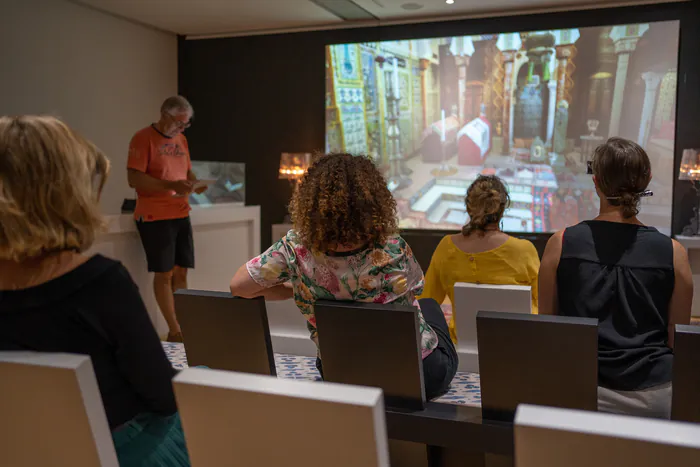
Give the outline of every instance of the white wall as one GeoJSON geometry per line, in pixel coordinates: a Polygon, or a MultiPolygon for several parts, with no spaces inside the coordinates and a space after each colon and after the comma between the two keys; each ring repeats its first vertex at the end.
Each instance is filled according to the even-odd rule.
{"type": "Polygon", "coordinates": [[[133,197],[133,191],[127,186],[125,166],[129,141],[134,132],[156,120],[162,100],[177,92],[177,39],[175,35],[157,31],[65,0],[0,0],[0,115],[49,113],[60,117],[103,150],[111,158],[113,168],[102,198],[103,211],[107,214],[118,214],[124,197],[133,197]]]}

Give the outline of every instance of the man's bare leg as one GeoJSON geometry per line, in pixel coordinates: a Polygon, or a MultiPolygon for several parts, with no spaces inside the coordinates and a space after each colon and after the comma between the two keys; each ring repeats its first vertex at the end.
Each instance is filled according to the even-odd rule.
{"type": "Polygon", "coordinates": [[[187,282],[187,276],[188,270],[179,266],[175,266],[173,272],[172,291],[175,292],[181,289],[188,289],[187,282]]]}
{"type": "Polygon", "coordinates": [[[181,331],[179,324],[176,319],[173,292],[173,271],[163,273],[154,273],[154,292],[156,300],[169,328],[169,338],[179,335],[181,331]]]}

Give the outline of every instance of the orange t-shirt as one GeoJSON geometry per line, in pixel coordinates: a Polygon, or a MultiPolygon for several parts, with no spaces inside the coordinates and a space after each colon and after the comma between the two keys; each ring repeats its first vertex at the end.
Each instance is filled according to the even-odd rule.
{"type": "MultiPolygon", "coordinates": [[[[160,180],[174,181],[187,179],[188,171],[192,169],[187,141],[183,134],[172,137],[165,136],[152,125],[141,130],[134,135],[130,143],[127,168],[140,171],[160,180]]],[[[187,195],[183,197],[175,196],[175,191],[159,192],[153,192],[137,190],[137,201],[134,216],[136,220],[152,221],[183,218],[189,215],[190,207],[187,195]]]]}

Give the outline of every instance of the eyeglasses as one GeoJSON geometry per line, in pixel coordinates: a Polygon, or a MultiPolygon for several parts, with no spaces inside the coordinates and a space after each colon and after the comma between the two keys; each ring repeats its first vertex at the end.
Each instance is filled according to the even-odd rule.
{"type": "Polygon", "coordinates": [[[176,120],[174,120],[176,125],[180,128],[183,129],[189,128],[191,125],[191,121],[184,122],[176,120]]]}
{"type": "Polygon", "coordinates": [[[190,127],[192,123],[191,119],[185,122],[176,119],[174,115],[168,114],[168,115],[172,120],[178,128],[183,129],[189,128],[190,127]]]}

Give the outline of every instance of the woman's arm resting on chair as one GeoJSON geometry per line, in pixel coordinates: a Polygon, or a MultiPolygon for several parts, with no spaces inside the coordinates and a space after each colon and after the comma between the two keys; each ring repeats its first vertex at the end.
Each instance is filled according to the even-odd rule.
{"type": "Polygon", "coordinates": [[[693,281],[687,253],[684,247],[673,239],[673,256],[675,283],[668,311],[668,339],[669,345],[672,349],[674,345],[675,324],[689,324],[690,320],[693,296],[693,281]]]}
{"type": "Polygon", "coordinates": [[[557,271],[562,249],[563,230],[553,235],[549,240],[547,244],[541,261],[538,280],[538,302],[539,314],[548,315],[553,315],[557,314],[557,271]]]}
{"type": "Polygon", "coordinates": [[[230,282],[230,290],[233,296],[244,298],[253,298],[262,296],[267,300],[285,300],[293,297],[293,289],[282,284],[269,287],[263,287],[253,280],[248,271],[246,265],[242,265],[238,270],[230,282]]]}

